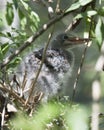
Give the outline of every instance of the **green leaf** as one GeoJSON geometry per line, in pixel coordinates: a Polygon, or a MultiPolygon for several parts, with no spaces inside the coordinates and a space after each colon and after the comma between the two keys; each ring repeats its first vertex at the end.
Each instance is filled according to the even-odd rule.
{"type": "Polygon", "coordinates": [[[24,18],[24,15],[20,8],[18,8],[18,13],[20,20],[24,18]]]}
{"type": "Polygon", "coordinates": [[[16,0],[12,0],[14,5],[17,10],[18,7],[18,1],[16,0]]]}
{"type": "Polygon", "coordinates": [[[6,32],[6,33],[8,37],[12,37],[11,33],[10,32],[6,32]]]}
{"type": "Polygon", "coordinates": [[[96,25],[95,32],[96,39],[99,47],[101,47],[102,41],[103,40],[102,33],[102,21],[100,17],[99,17],[98,21],[96,25]]]}
{"type": "Polygon", "coordinates": [[[93,0],[79,0],[80,5],[83,6],[84,6],[91,2],[93,0]]]}
{"type": "Polygon", "coordinates": [[[7,65],[7,69],[14,68],[20,63],[21,59],[21,57],[17,56],[19,57],[17,57],[11,62],[7,65]]]}
{"type": "Polygon", "coordinates": [[[1,62],[4,58],[6,53],[8,52],[9,48],[9,43],[4,43],[6,44],[1,44],[0,47],[0,60],[1,62]]]}
{"type": "Polygon", "coordinates": [[[11,25],[13,21],[14,17],[13,7],[11,3],[7,2],[6,11],[6,16],[5,14],[8,25],[11,25]]]}
{"type": "Polygon", "coordinates": [[[30,28],[34,33],[37,29],[40,21],[39,17],[35,12],[31,11],[31,13],[29,17],[30,17],[30,21],[31,25],[30,28]]]}
{"type": "Polygon", "coordinates": [[[20,0],[20,1],[26,10],[29,10],[29,5],[25,2],[22,0],[20,0]]]}
{"type": "Polygon", "coordinates": [[[67,12],[78,9],[80,7],[80,3],[78,2],[77,2],[73,4],[72,3],[71,7],[66,10],[66,12],[67,12]]]}
{"type": "Polygon", "coordinates": [[[6,44],[2,44],[1,47],[2,54],[5,55],[8,51],[9,47],[9,43],[4,43],[6,44]]]}
{"type": "Polygon", "coordinates": [[[31,17],[34,22],[37,22],[35,21],[40,22],[39,16],[33,11],[31,11],[31,17]]]}
{"type": "Polygon", "coordinates": [[[86,12],[78,14],[73,18],[75,19],[79,19],[83,17],[88,17],[86,16],[90,17],[93,16],[97,14],[97,11],[93,10],[91,10],[86,12]]]}
{"type": "Polygon", "coordinates": [[[22,18],[20,22],[21,28],[22,29],[24,30],[26,26],[27,22],[27,20],[25,16],[23,19],[22,18]]]}
{"type": "Polygon", "coordinates": [[[101,7],[98,11],[98,13],[100,16],[104,16],[104,7],[101,7]]]}
{"type": "Polygon", "coordinates": [[[0,33],[0,37],[7,37],[7,35],[5,33],[1,32],[0,33]]]}
{"type": "Polygon", "coordinates": [[[87,11],[87,16],[91,17],[92,16],[96,15],[97,13],[97,11],[93,10],[89,10],[91,11],[87,11]]]}
{"type": "Polygon", "coordinates": [[[72,11],[77,9],[82,6],[84,6],[91,2],[93,0],[79,0],[79,1],[71,5],[72,6],[65,11],[67,12],[72,11]]]}

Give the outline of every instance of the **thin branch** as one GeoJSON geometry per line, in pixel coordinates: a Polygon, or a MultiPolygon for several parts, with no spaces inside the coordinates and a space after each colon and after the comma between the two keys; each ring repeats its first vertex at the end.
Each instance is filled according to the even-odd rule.
{"type": "Polygon", "coordinates": [[[56,8],[55,11],[57,14],[61,12],[60,7],[60,0],[57,0],[56,8]]]}
{"type": "Polygon", "coordinates": [[[62,14],[58,16],[57,16],[51,20],[46,24],[44,24],[42,28],[32,36],[25,41],[22,45],[21,47],[20,45],[20,48],[16,50],[15,51],[14,53],[7,57],[6,56],[6,60],[5,58],[4,61],[1,65],[1,69],[7,65],[9,63],[18,55],[28,47],[41,35],[50,27],[55,23],[57,22],[64,17],[70,13],[65,13],[63,14],[62,14]]]}
{"type": "MultiPolygon", "coordinates": [[[[71,102],[71,106],[74,99],[76,93],[76,89],[78,84],[79,76],[80,78],[81,69],[83,65],[85,57],[88,47],[89,41],[88,41],[83,52],[81,59],[80,65],[78,69],[76,78],[74,83],[72,97],[71,102]]],[[[91,35],[92,21],[93,17],[92,16],[89,30],[89,35],[88,38],[89,36],[89,40],[91,35]]]]}
{"type": "MultiPolygon", "coordinates": [[[[25,101],[20,97],[13,91],[10,90],[9,87],[7,87],[3,84],[0,82],[0,90],[7,92],[14,97],[16,98],[14,99],[18,99],[19,102],[23,105],[25,105],[25,101]]],[[[26,105],[29,107],[30,107],[28,104],[26,105]]]]}
{"type": "Polygon", "coordinates": [[[1,126],[3,129],[4,123],[5,111],[5,110],[6,109],[4,105],[1,117],[1,126]]]}
{"type": "MultiPolygon", "coordinates": [[[[72,22],[67,28],[65,31],[66,32],[68,32],[70,30],[74,30],[80,23],[82,19],[82,18],[78,19],[77,19],[73,21],[72,22]]],[[[84,13],[89,5],[90,4],[87,5],[83,7],[82,6],[81,13],[83,12],[84,13]]]]}
{"type": "Polygon", "coordinates": [[[34,34],[34,35],[30,37],[21,45],[19,49],[15,50],[14,53],[13,53],[9,56],[5,58],[3,63],[1,63],[0,68],[2,69],[3,68],[8,64],[18,55],[22,52],[28,47],[32,44],[33,44],[34,41],[47,30],[47,29],[60,20],[71,13],[76,11],[77,10],[73,10],[69,11],[65,12],[65,11],[59,15],[56,16],[52,19],[48,21],[50,22],[48,22],[41,27],[39,31],[34,34]]]}
{"type": "Polygon", "coordinates": [[[89,42],[88,41],[83,52],[81,59],[80,65],[78,69],[76,78],[74,84],[73,88],[73,92],[71,102],[71,105],[73,101],[76,93],[76,90],[78,83],[81,72],[81,69],[83,65],[85,57],[88,47],[89,42]]]}
{"type": "Polygon", "coordinates": [[[47,1],[43,0],[40,1],[44,4],[42,5],[45,5],[46,9],[47,7],[49,17],[50,19],[54,17],[54,11],[52,7],[51,7],[47,1]]]}
{"type": "Polygon", "coordinates": [[[89,41],[88,43],[87,41],[87,45],[86,45],[82,55],[80,65],[78,69],[76,78],[74,83],[72,96],[71,103],[71,105],[73,101],[76,93],[76,90],[79,79],[81,71],[81,69],[83,65],[85,57],[87,50],[89,41]]]}
{"type": "Polygon", "coordinates": [[[53,29],[52,31],[49,35],[48,40],[44,49],[41,63],[36,75],[36,76],[33,82],[32,83],[32,88],[31,88],[29,96],[26,103],[28,103],[32,94],[34,90],[34,88],[36,84],[38,78],[43,65],[45,57],[46,57],[46,52],[49,44],[52,37],[53,32],[54,28],[53,29]]]}

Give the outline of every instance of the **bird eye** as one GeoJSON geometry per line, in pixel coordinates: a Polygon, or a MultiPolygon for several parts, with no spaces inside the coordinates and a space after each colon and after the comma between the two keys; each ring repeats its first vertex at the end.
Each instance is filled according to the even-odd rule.
{"type": "Polygon", "coordinates": [[[65,35],[63,36],[63,40],[65,40],[69,38],[67,37],[69,36],[65,35]]]}

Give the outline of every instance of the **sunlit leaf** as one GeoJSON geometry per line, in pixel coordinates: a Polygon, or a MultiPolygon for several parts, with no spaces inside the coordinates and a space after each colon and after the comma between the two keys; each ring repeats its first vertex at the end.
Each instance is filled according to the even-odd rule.
{"type": "Polygon", "coordinates": [[[80,3],[79,2],[75,2],[77,3],[72,4],[70,8],[66,10],[66,12],[78,9],[80,7],[80,3]]]}
{"type": "Polygon", "coordinates": [[[33,11],[31,11],[31,17],[35,23],[35,21],[39,22],[40,20],[38,15],[33,11]]]}
{"type": "Polygon", "coordinates": [[[9,43],[4,43],[6,44],[2,44],[1,47],[2,54],[5,55],[7,52],[9,48],[9,43]]]}
{"type": "Polygon", "coordinates": [[[83,6],[84,6],[91,2],[93,0],[79,0],[80,5],[83,6]]]}
{"type": "Polygon", "coordinates": [[[98,45],[101,46],[102,42],[102,30],[101,32],[102,25],[102,21],[100,17],[99,17],[95,30],[95,34],[98,45]]]}
{"type": "Polygon", "coordinates": [[[97,13],[97,11],[93,10],[89,11],[87,11],[87,16],[91,16],[89,17],[96,15],[97,13]]]}
{"type": "Polygon", "coordinates": [[[79,1],[71,5],[71,7],[66,10],[66,12],[75,10],[82,6],[84,6],[91,2],[93,0],[79,0],[79,1]]]}
{"type": "Polygon", "coordinates": [[[81,14],[79,14],[75,16],[74,19],[79,19],[83,17],[83,15],[81,14]]]}
{"type": "Polygon", "coordinates": [[[89,10],[91,11],[88,11],[84,13],[77,14],[74,18],[75,19],[79,19],[83,17],[87,17],[87,16],[89,17],[93,16],[97,14],[97,12],[93,10],[89,10]]]}
{"type": "Polygon", "coordinates": [[[13,21],[14,17],[13,6],[11,3],[7,2],[6,11],[6,18],[8,25],[11,25],[13,21]]]}
{"type": "Polygon", "coordinates": [[[22,29],[24,30],[26,26],[27,22],[27,20],[25,16],[24,18],[22,18],[20,22],[21,28],[22,29]]]}
{"type": "Polygon", "coordinates": [[[6,44],[1,44],[0,47],[0,60],[2,61],[5,55],[8,51],[10,46],[9,47],[9,43],[4,43],[6,44]]]}
{"type": "Polygon", "coordinates": [[[36,31],[36,27],[33,25],[31,25],[30,28],[32,32],[35,32],[36,31]]]}
{"type": "Polygon", "coordinates": [[[29,17],[30,17],[30,22],[31,24],[30,29],[34,32],[37,30],[40,20],[38,15],[33,11],[31,11],[31,13],[29,17]]]}
{"type": "Polygon", "coordinates": [[[21,0],[20,1],[26,10],[29,10],[29,6],[25,1],[21,0]]]}

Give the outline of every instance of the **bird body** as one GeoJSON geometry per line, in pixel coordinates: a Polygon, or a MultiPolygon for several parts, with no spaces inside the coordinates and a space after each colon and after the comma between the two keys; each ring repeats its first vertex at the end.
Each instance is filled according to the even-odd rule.
{"type": "MultiPolygon", "coordinates": [[[[71,43],[76,41],[71,38],[69,38],[64,32],[63,34],[59,34],[52,42],[50,48],[47,49],[45,58],[43,64],[43,65],[36,83],[34,87],[34,89],[32,93],[33,96],[40,92],[42,92],[44,95],[43,100],[46,101],[51,97],[55,96],[58,92],[64,85],[66,78],[65,74],[66,75],[71,75],[71,73],[74,61],[73,54],[71,51],[66,50],[66,49],[68,45],[72,45],[73,44],[71,43]]],[[[24,91],[25,90],[29,90],[27,89],[30,88],[31,84],[35,78],[38,70],[40,66],[43,54],[44,47],[42,49],[35,51],[30,54],[24,58],[17,72],[16,73],[18,79],[18,76],[21,82],[22,82],[26,71],[26,78],[27,80],[24,91]]],[[[28,97],[29,95],[29,91],[25,92],[24,93],[25,97],[28,97]]],[[[85,40],[80,40],[80,42],[85,42],[85,40]]]]}
{"type": "MultiPolygon", "coordinates": [[[[43,92],[44,95],[43,100],[46,101],[51,97],[55,95],[56,95],[63,85],[65,79],[64,79],[66,72],[68,75],[68,73],[70,74],[72,69],[72,65],[74,61],[73,60],[73,55],[71,51],[67,56],[67,52],[65,53],[64,51],[60,50],[48,49],[46,53],[46,56],[41,70],[37,81],[36,86],[34,86],[34,91],[33,93],[34,95],[38,93],[39,92],[43,92]],[[70,58],[70,62],[69,60],[70,58]]],[[[21,80],[21,82],[23,81],[23,77],[24,77],[26,71],[27,77],[26,75],[27,81],[25,90],[27,90],[31,84],[34,79],[35,79],[36,75],[41,63],[43,51],[43,49],[40,50],[36,51],[25,57],[22,63],[21,64],[21,69],[19,69],[16,73],[18,79],[18,76],[21,80]]],[[[24,95],[28,95],[29,92],[25,92],[28,93],[24,95]]]]}

